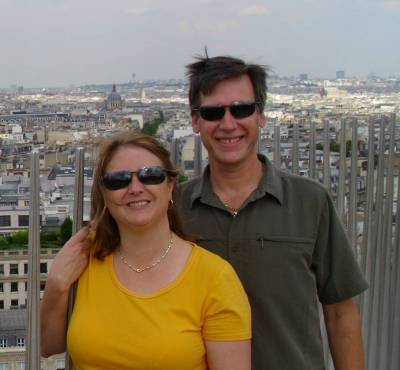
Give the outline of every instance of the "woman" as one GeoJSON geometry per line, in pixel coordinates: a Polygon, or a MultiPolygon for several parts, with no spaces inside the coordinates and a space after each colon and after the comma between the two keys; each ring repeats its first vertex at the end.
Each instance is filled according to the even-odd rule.
{"type": "Polygon", "coordinates": [[[98,369],[223,370],[250,370],[250,311],[247,298],[239,281],[230,265],[219,257],[183,239],[174,203],[174,195],[177,172],[173,169],[168,152],[154,138],[138,133],[124,133],[106,142],[101,150],[92,190],[92,233],[88,227],[82,229],[67,242],[55,259],[48,277],[41,308],[41,354],[47,356],[65,351],[66,331],[68,349],[77,369],[88,370],[98,369]],[[74,309],[68,328],[66,323],[68,296],[71,285],[79,279],[74,309]]]}

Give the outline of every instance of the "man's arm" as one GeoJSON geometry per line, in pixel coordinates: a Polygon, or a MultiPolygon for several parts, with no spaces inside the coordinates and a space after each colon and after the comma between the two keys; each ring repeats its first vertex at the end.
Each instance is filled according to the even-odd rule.
{"type": "Polygon", "coordinates": [[[364,370],[364,355],[362,338],[361,333],[361,323],[357,305],[356,305],[351,298],[338,303],[323,305],[324,314],[330,349],[334,365],[336,370],[364,370]]]}

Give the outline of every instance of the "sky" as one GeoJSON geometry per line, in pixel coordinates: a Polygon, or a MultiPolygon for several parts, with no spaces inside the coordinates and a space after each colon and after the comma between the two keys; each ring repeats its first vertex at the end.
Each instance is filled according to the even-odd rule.
{"type": "Polygon", "coordinates": [[[316,78],[334,78],[336,70],[345,70],[347,76],[365,77],[372,72],[380,76],[400,76],[400,0],[173,0],[0,0],[0,89],[14,85],[22,85],[26,87],[45,87],[128,82],[134,80],[184,78],[186,65],[207,46],[209,56],[233,55],[251,62],[269,65],[274,73],[280,76],[298,76],[301,72],[316,78]]]}

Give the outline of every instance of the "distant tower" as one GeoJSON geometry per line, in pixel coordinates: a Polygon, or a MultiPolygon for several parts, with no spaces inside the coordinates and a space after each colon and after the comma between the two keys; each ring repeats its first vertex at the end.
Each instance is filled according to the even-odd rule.
{"type": "Polygon", "coordinates": [[[146,98],[146,93],[144,87],[141,91],[141,101],[144,101],[146,98]]]}
{"type": "Polygon", "coordinates": [[[337,70],[336,73],[336,79],[344,79],[345,77],[345,71],[343,70],[337,70]]]}
{"type": "Polygon", "coordinates": [[[299,76],[299,80],[308,80],[308,74],[306,73],[301,73],[299,76]]]}

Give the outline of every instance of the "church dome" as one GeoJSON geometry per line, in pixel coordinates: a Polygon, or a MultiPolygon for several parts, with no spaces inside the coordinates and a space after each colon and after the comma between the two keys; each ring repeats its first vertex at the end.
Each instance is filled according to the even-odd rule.
{"type": "Polygon", "coordinates": [[[111,102],[115,103],[116,102],[121,102],[122,100],[122,99],[119,93],[116,92],[116,86],[117,85],[113,84],[113,88],[112,91],[107,98],[107,101],[111,103],[111,102]]]}

